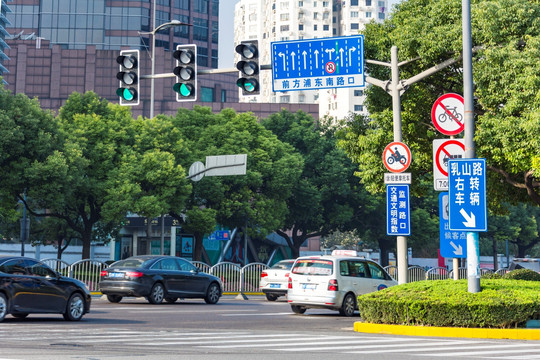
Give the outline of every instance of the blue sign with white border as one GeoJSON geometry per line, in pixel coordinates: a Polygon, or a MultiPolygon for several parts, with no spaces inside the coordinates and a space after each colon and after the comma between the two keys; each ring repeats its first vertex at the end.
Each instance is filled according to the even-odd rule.
{"type": "Polygon", "coordinates": [[[440,237],[440,248],[441,256],[447,258],[466,258],[467,250],[467,245],[466,232],[460,231],[450,230],[449,223],[449,208],[448,204],[449,200],[449,195],[446,191],[439,194],[439,207],[440,237]]]}
{"type": "Polygon", "coordinates": [[[411,234],[410,227],[409,185],[405,184],[390,184],[386,186],[387,196],[387,235],[407,236],[411,234]]]}
{"type": "Polygon", "coordinates": [[[364,68],[364,39],[363,35],[289,41],[271,42],[272,56],[272,69],[273,91],[278,92],[312,90],[342,87],[365,87],[364,68]]]}
{"type": "Polygon", "coordinates": [[[449,199],[449,225],[451,230],[478,232],[479,231],[487,231],[487,214],[486,191],[486,166],[485,159],[448,159],[449,199]]]}

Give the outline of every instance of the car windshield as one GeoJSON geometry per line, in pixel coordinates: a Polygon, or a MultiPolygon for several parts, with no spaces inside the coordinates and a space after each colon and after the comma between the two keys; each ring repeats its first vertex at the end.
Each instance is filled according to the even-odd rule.
{"type": "Polygon", "coordinates": [[[121,260],[111,265],[111,267],[130,268],[138,268],[142,267],[145,262],[147,262],[142,259],[124,259],[126,260],[121,260]]]}
{"type": "Polygon", "coordinates": [[[295,261],[280,261],[272,266],[271,269],[286,270],[290,270],[294,262],[295,261]]]}
{"type": "Polygon", "coordinates": [[[333,273],[333,260],[309,259],[303,259],[297,261],[292,270],[292,274],[315,275],[320,275],[327,276],[333,273]]]}

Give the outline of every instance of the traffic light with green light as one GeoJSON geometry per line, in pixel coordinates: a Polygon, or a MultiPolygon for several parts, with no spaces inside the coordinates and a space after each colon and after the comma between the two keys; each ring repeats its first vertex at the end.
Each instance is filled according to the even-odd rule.
{"type": "Polygon", "coordinates": [[[236,67],[240,72],[240,77],[236,83],[242,90],[243,95],[260,95],[259,76],[260,68],[259,61],[258,40],[249,40],[241,42],[234,50],[240,55],[241,59],[237,62],[236,67]]]}
{"type": "Polygon", "coordinates": [[[119,104],[125,106],[134,106],[139,104],[139,94],[140,90],[139,77],[139,50],[122,50],[116,60],[119,65],[120,69],[116,76],[119,81],[119,87],[116,91],[116,93],[119,97],[119,104]]]}
{"type": "Polygon", "coordinates": [[[187,45],[178,45],[172,56],[176,59],[176,66],[173,72],[176,76],[176,82],[173,86],[173,89],[176,93],[176,102],[189,101],[195,101],[197,98],[197,47],[193,44],[189,44],[187,45]]]}

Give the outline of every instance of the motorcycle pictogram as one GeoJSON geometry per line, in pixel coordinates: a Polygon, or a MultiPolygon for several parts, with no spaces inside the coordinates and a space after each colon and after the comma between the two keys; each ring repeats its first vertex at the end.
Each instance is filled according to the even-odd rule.
{"type": "Polygon", "coordinates": [[[397,147],[394,147],[395,151],[387,158],[387,163],[390,165],[394,163],[394,161],[399,162],[403,165],[407,164],[407,160],[405,156],[401,154],[400,153],[397,147]]]}

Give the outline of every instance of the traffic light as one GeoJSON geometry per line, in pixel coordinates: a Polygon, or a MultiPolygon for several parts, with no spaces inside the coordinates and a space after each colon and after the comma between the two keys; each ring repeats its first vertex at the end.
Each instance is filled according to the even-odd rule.
{"type": "Polygon", "coordinates": [[[240,71],[240,77],[236,83],[242,90],[243,95],[260,95],[259,76],[260,67],[259,62],[258,40],[250,40],[248,41],[244,41],[240,44],[236,46],[235,51],[241,56],[241,60],[236,64],[236,68],[240,71]]]}
{"type": "Polygon", "coordinates": [[[197,47],[193,44],[189,44],[187,45],[178,45],[172,56],[176,59],[176,66],[173,72],[177,78],[176,82],[173,86],[173,89],[176,93],[176,102],[187,101],[195,101],[197,98],[197,47]]]}
{"type": "Polygon", "coordinates": [[[139,77],[139,50],[122,50],[116,60],[120,67],[120,70],[116,76],[119,81],[119,87],[116,91],[116,93],[119,97],[119,101],[120,105],[129,106],[134,106],[139,104],[139,94],[140,90],[139,77]]]}

